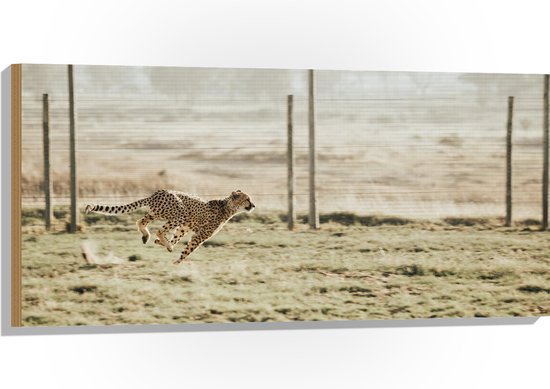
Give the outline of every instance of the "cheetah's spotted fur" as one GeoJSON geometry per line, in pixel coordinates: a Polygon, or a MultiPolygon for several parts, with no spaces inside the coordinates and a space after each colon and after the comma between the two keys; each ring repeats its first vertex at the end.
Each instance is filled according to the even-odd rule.
{"type": "Polygon", "coordinates": [[[166,220],[166,222],[156,233],[155,243],[166,247],[169,252],[189,230],[194,233],[186,247],[182,252],[179,259],[174,262],[176,264],[180,263],[203,243],[217,233],[231,217],[238,213],[246,211],[251,212],[255,207],[246,193],[237,190],[224,199],[207,201],[195,196],[176,191],[162,189],[155,192],[149,197],[122,206],[87,205],[85,211],[86,215],[91,212],[109,214],[119,214],[133,212],[140,208],[148,206],[150,211],[141,219],[137,221],[138,229],[142,234],[142,240],[144,244],[148,242],[151,235],[147,227],[149,223],[157,219],[166,220]],[[171,240],[166,240],[165,233],[175,228],[175,232],[171,240]]]}

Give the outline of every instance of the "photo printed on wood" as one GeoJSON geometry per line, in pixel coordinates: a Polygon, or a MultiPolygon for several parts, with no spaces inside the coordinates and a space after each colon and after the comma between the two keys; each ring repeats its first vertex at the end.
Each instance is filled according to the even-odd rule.
{"type": "Polygon", "coordinates": [[[12,232],[20,238],[18,274],[20,294],[12,304],[19,309],[18,326],[99,326],[121,324],[161,324],[320,321],[537,316],[550,314],[550,241],[548,231],[548,75],[429,73],[363,71],[42,65],[21,66],[21,100],[20,225],[12,232]]]}

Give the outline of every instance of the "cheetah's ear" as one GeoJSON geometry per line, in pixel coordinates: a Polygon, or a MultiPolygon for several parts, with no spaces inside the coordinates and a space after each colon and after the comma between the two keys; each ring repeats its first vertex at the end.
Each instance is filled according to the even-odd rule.
{"type": "Polygon", "coordinates": [[[233,191],[231,195],[232,195],[233,198],[237,198],[239,195],[238,191],[233,191]]]}

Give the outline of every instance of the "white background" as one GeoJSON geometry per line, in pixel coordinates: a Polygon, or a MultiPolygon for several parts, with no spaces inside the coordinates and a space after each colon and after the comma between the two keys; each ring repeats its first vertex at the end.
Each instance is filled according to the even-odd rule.
{"type": "MultiPolygon", "coordinates": [[[[550,73],[550,7],[542,1],[493,2],[469,1],[292,1],[118,1],[3,1],[0,7],[0,68],[13,63],[47,63],[352,69],[543,73],[550,73]]],[[[171,387],[207,388],[307,387],[442,388],[547,387],[550,343],[550,316],[530,326],[396,328],[149,334],[0,337],[0,381],[8,387],[75,388],[131,387],[136,388],[171,387]]]]}

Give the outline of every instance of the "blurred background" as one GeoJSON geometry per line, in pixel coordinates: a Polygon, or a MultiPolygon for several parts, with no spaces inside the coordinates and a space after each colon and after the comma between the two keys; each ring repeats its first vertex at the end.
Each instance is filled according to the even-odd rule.
{"type": "MultiPolygon", "coordinates": [[[[506,131],[508,95],[515,98],[513,124],[513,196],[514,218],[541,218],[543,75],[374,72],[315,70],[318,212],[343,211],[419,218],[501,216],[505,215],[506,131]]],[[[287,95],[294,94],[294,136],[296,167],[296,203],[298,213],[308,213],[308,71],[299,70],[87,66],[75,65],[74,80],[77,116],[77,164],[80,207],[89,202],[125,203],[147,196],[156,189],[169,188],[197,194],[207,199],[225,197],[233,190],[240,189],[250,194],[260,211],[286,210],[287,144],[287,95]]],[[[51,163],[54,206],[69,204],[69,129],[68,74],[66,65],[23,65],[23,156],[22,177],[23,207],[41,207],[44,203],[42,112],[42,94],[49,94],[50,115],[51,163]]]]}

